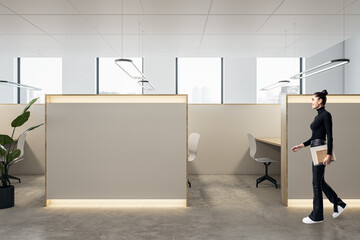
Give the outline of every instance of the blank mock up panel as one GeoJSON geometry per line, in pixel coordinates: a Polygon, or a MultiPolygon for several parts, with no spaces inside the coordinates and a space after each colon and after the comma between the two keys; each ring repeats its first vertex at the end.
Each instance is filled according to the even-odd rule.
{"type": "MultiPolygon", "coordinates": [[[[337,160],[326,167],[325,174],[325,181],[333,188],[340,198],[356,200],[360,198],[360,191],[358,185],[360,178],[358,171],[360,167],[356,150],[360,144],[360,128],[357,126],[360,121],[360,95],[328,95],[328,100],[325,109],[331,113],[333,122],[333,145],[337,160]]],[[[281,140],[287,143],[287,153],[286,162],[282,161],[282,164],[287,164],[287,192],[288,200],[312,199],[313,195],[312,190],[312,160],[309,146],[295,153],[291,151],[292,146],[303,143],[311,137],[311,133],[310,125],[317,114],[316,110],[312,109],[311,104],[311,95],[295,96],[289,95],[287,98],[287,135],[281,140]]],[[[285,158],[283,151],[282,158],[285,158]]],[[[283,120],[282,124],[286,124],[283,120]]]]}
{"type": "Polygon", "coordinates": [[[46,168],[46,199],[186,199],[187,183],[187,95],[175,96],[130,96],[130,100],[123,101],[127,95],[115,95],[113,100],[101,101],[102,96],[90,96],[90,103],[86,103],[87,100],[71,102],[65,98],[70,96],[63,95],[65,102],[48,102],[46,108],[47,149],[46,168]],[[166,102],[175,98],[181,99],[178,102],[174,101],[166,102]],[[151,100],[161,98],[160,102],[151,100]]]}

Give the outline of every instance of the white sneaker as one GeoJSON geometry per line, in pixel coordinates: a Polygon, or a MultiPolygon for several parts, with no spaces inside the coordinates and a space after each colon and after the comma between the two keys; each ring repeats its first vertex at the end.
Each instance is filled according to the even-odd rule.
{"type": "Polygon", "coordinates": [[[343,208],[340,206],[338,206],[338,212],[334,212],[333,214],[333,218],[337,218],[346,208],[347,206],[346,204],[344,208],[343,208]]]}
{"type": "Polygon", "coordinates": [[[306,224],[311,224],[320,223],[324,221],[314,221],[309,218],[310,217],[306,217],[302,219],[302,222],[306,224]]]}

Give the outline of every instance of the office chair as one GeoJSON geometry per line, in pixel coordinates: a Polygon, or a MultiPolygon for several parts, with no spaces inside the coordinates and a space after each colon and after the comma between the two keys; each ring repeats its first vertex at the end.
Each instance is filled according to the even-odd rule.
{"type": "MultiPolygon", "coordinates": [[[[24,159],[24,149],[27,132],[23,132],[19,137],[17,141],[17,150],[18,148],[21,152],[20,156],[12,161],[11,165],[12,165],[21,161],[24,159]]],[[[10,175],[7,176],[11,179],[14,179],[19,181],[19,183],[21,183],[21,179],[17,177],[10,175]]]]}
{"type": "Polygon", "coordinates": [[[256,141],[253,135],[249,133],[247,136],[248,136],[249,143],[250,147],[250,154],[251,158],[252,158],[258,162],[263,163],[265,166],[265,175],[261,177],[256,180],[256,187],[258,187],[258,184],[264,181],[264,180],[268,180],[274,184],[277,189],[277,184],[275,179],[268,175],[268,166],[273,162],[279,162],[276,160],[274,160],[270,158],[257,158],[255,157],[256,153],[256,141]]]}
{"type": "MultiPolygon", "coordinates": [[[[197,155],[198,149],[198,145],[200,137],[200,134],[198,133],[192,133],[189,135],[188,144],[188,149],[189,153],[188,158],[188,162],[190,162],[194,161],[197,155]]],[[[191,189],[191,183],[188,178],[188,184],[191,189]]]]}

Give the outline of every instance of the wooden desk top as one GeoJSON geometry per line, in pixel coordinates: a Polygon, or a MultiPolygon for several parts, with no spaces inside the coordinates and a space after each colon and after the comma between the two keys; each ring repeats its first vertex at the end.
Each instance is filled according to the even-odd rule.
{"type": "Polygon", "coordinates": [[[281,138],[255,138],[257,141],[273,145],[281,147],[281,138]]]}

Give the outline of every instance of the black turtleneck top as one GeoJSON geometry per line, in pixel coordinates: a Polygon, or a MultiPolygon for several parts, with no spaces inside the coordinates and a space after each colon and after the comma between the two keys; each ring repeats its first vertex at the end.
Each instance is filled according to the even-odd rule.
{"type": "Polygon", "coordinates": [[[327,154],[331,155],[332,153],[333,146],[332,125],[332,117],[330,113],[323,107],[317,109],[318,115],[315,117],[313,122],[311,123],[310,127],[312,131],[312,135],[310,139],[303,143],[305,147],[311,144],[311,140],[317,139],[321,139],[325,140],[327,134],[327,154]]]}

